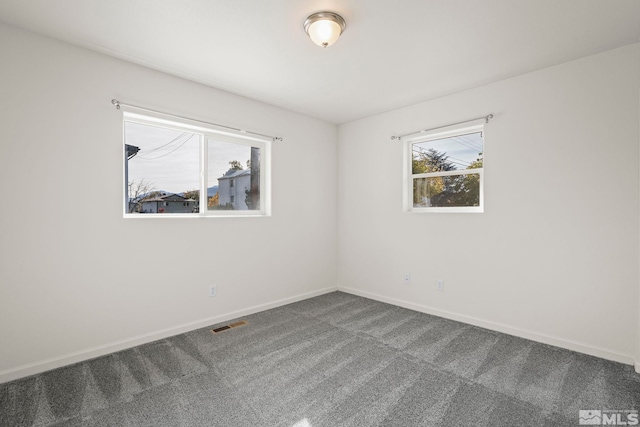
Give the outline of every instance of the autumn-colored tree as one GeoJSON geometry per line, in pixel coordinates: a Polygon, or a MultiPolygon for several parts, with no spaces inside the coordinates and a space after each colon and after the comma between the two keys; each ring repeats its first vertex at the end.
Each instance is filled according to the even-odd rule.
{"type": "Polygon", "coordinates": [[[200,195],[200,191],[198,190],[188,190],[190,191],[185,191],[182,196],[188,199],[192,199],[196,201],[199,201],[200,195]]]}
{"type": "MultiPolygon", "coordinates": [[[[479,202],[480,178],[478,174],[462,174],[456,175],[429,177],[413,179],[413,198],[415,206],[430,206],[435,207],[458,206],[478,206],[479,202]]],[[[449,171],[457,170],[455,163],[450,161],[448,155],[433,149],[428,149],[424,151],[415,151],[412,157],[412,173],[416,174],[449,171]]],[[[466,169],[478,169],[483,167],[482,153],[479,153],[478,158],[469,164],[466,169]]]]}
{"type": "Polygon", "coordinates": [[[219,203],[219,196],[217,192],[216,194],[208,199],[208,208],[215,208],[219,203]]]}
{"type": "Polygon", "coordinates": [[[189,190],[182,193],[183,197],[195,201],[194,206],[194,210],[193,208],[192,212],[195,213],[199,212],[200,200],[200,191],[196,189],[192,190],[189,190]]]}
{"type": "MultiPolygon", "coordinates": [[[[480,178],[479,174],[472,173],[472,174],[457,175],[444,177],[449,183],[444,191],[434,196],[431,201],[431,206],[479,206],[480,200],[480,178]]],[[[466,170],[483,168],[483,164],[482,153],[480,153],[478,158],[469,165],[466,170]]]]}
{"type": "MultiPolygon", "coordinates": [[[[416,174],[438,172],[456,170],[455,164],[449,161],[446,153],[441,153],[434,149],[430,148],[425,151],[414,151],[412,158],[412,173],[416,174]]],[[[445,177],[430,177],[426,178],[419,178],[414,180],[413,197],[414,205],[421,206],[433,197],[446,191],[449,180],[445,177]]]]}

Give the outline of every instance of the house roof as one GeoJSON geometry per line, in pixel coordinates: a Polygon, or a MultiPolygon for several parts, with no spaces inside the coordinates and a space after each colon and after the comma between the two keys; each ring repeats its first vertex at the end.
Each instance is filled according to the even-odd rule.
{"type": "Polygon", "coordinates": [[[182,196],[178,194],[172,193],[168,193],[161,196],[157,196],[153,198],[143,200],[143,204],[145,202],[153,202],[174,201],[195,201],[195,199],[189,199],[182,196]]]}
{"type": "Polygon", "coordinates": [[[229,169],[225,174],[225,175],[217,179],[219,180],[236,178],[242,176],[250,175],[251,174],[251,170],[250,169],[242,170],[237,170],[229,169]]]}

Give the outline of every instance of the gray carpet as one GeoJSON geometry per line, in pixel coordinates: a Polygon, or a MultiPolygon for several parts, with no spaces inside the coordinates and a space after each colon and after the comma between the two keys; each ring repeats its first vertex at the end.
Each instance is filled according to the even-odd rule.
{"type": "Polygon", "coordinates": [[[242,318],[250,324],[215,335],[207,328],[13,382],[0,385],[0,426],[282,426],[286,427],[353,426],[577,426],[579,409],[640,410],[640,376],[627,366],[339,292],[333,293],[242,318]]]}

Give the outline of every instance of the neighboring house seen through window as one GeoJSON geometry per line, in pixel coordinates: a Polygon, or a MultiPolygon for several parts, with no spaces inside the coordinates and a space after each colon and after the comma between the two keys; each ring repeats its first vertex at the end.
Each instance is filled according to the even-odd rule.
{"type": "Polygon", "coordinates": [[[263,215],[269,214],[268,159],[271,139],[206,127],[186,120],[168,119],[159,116],[138,114],[124,111],[125,217],[137,217],[165,215],[184,216],[263,215]]]}

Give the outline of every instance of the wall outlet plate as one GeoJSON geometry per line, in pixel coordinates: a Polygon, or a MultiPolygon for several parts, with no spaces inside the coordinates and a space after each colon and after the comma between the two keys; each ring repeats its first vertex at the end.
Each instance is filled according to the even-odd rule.
{"type": "Polygon", "coordinates": [[[217,287],[213,285],[212,284],[209,288],[209,296],[211,297],[215,297],[217,293],[217,287]]]}

